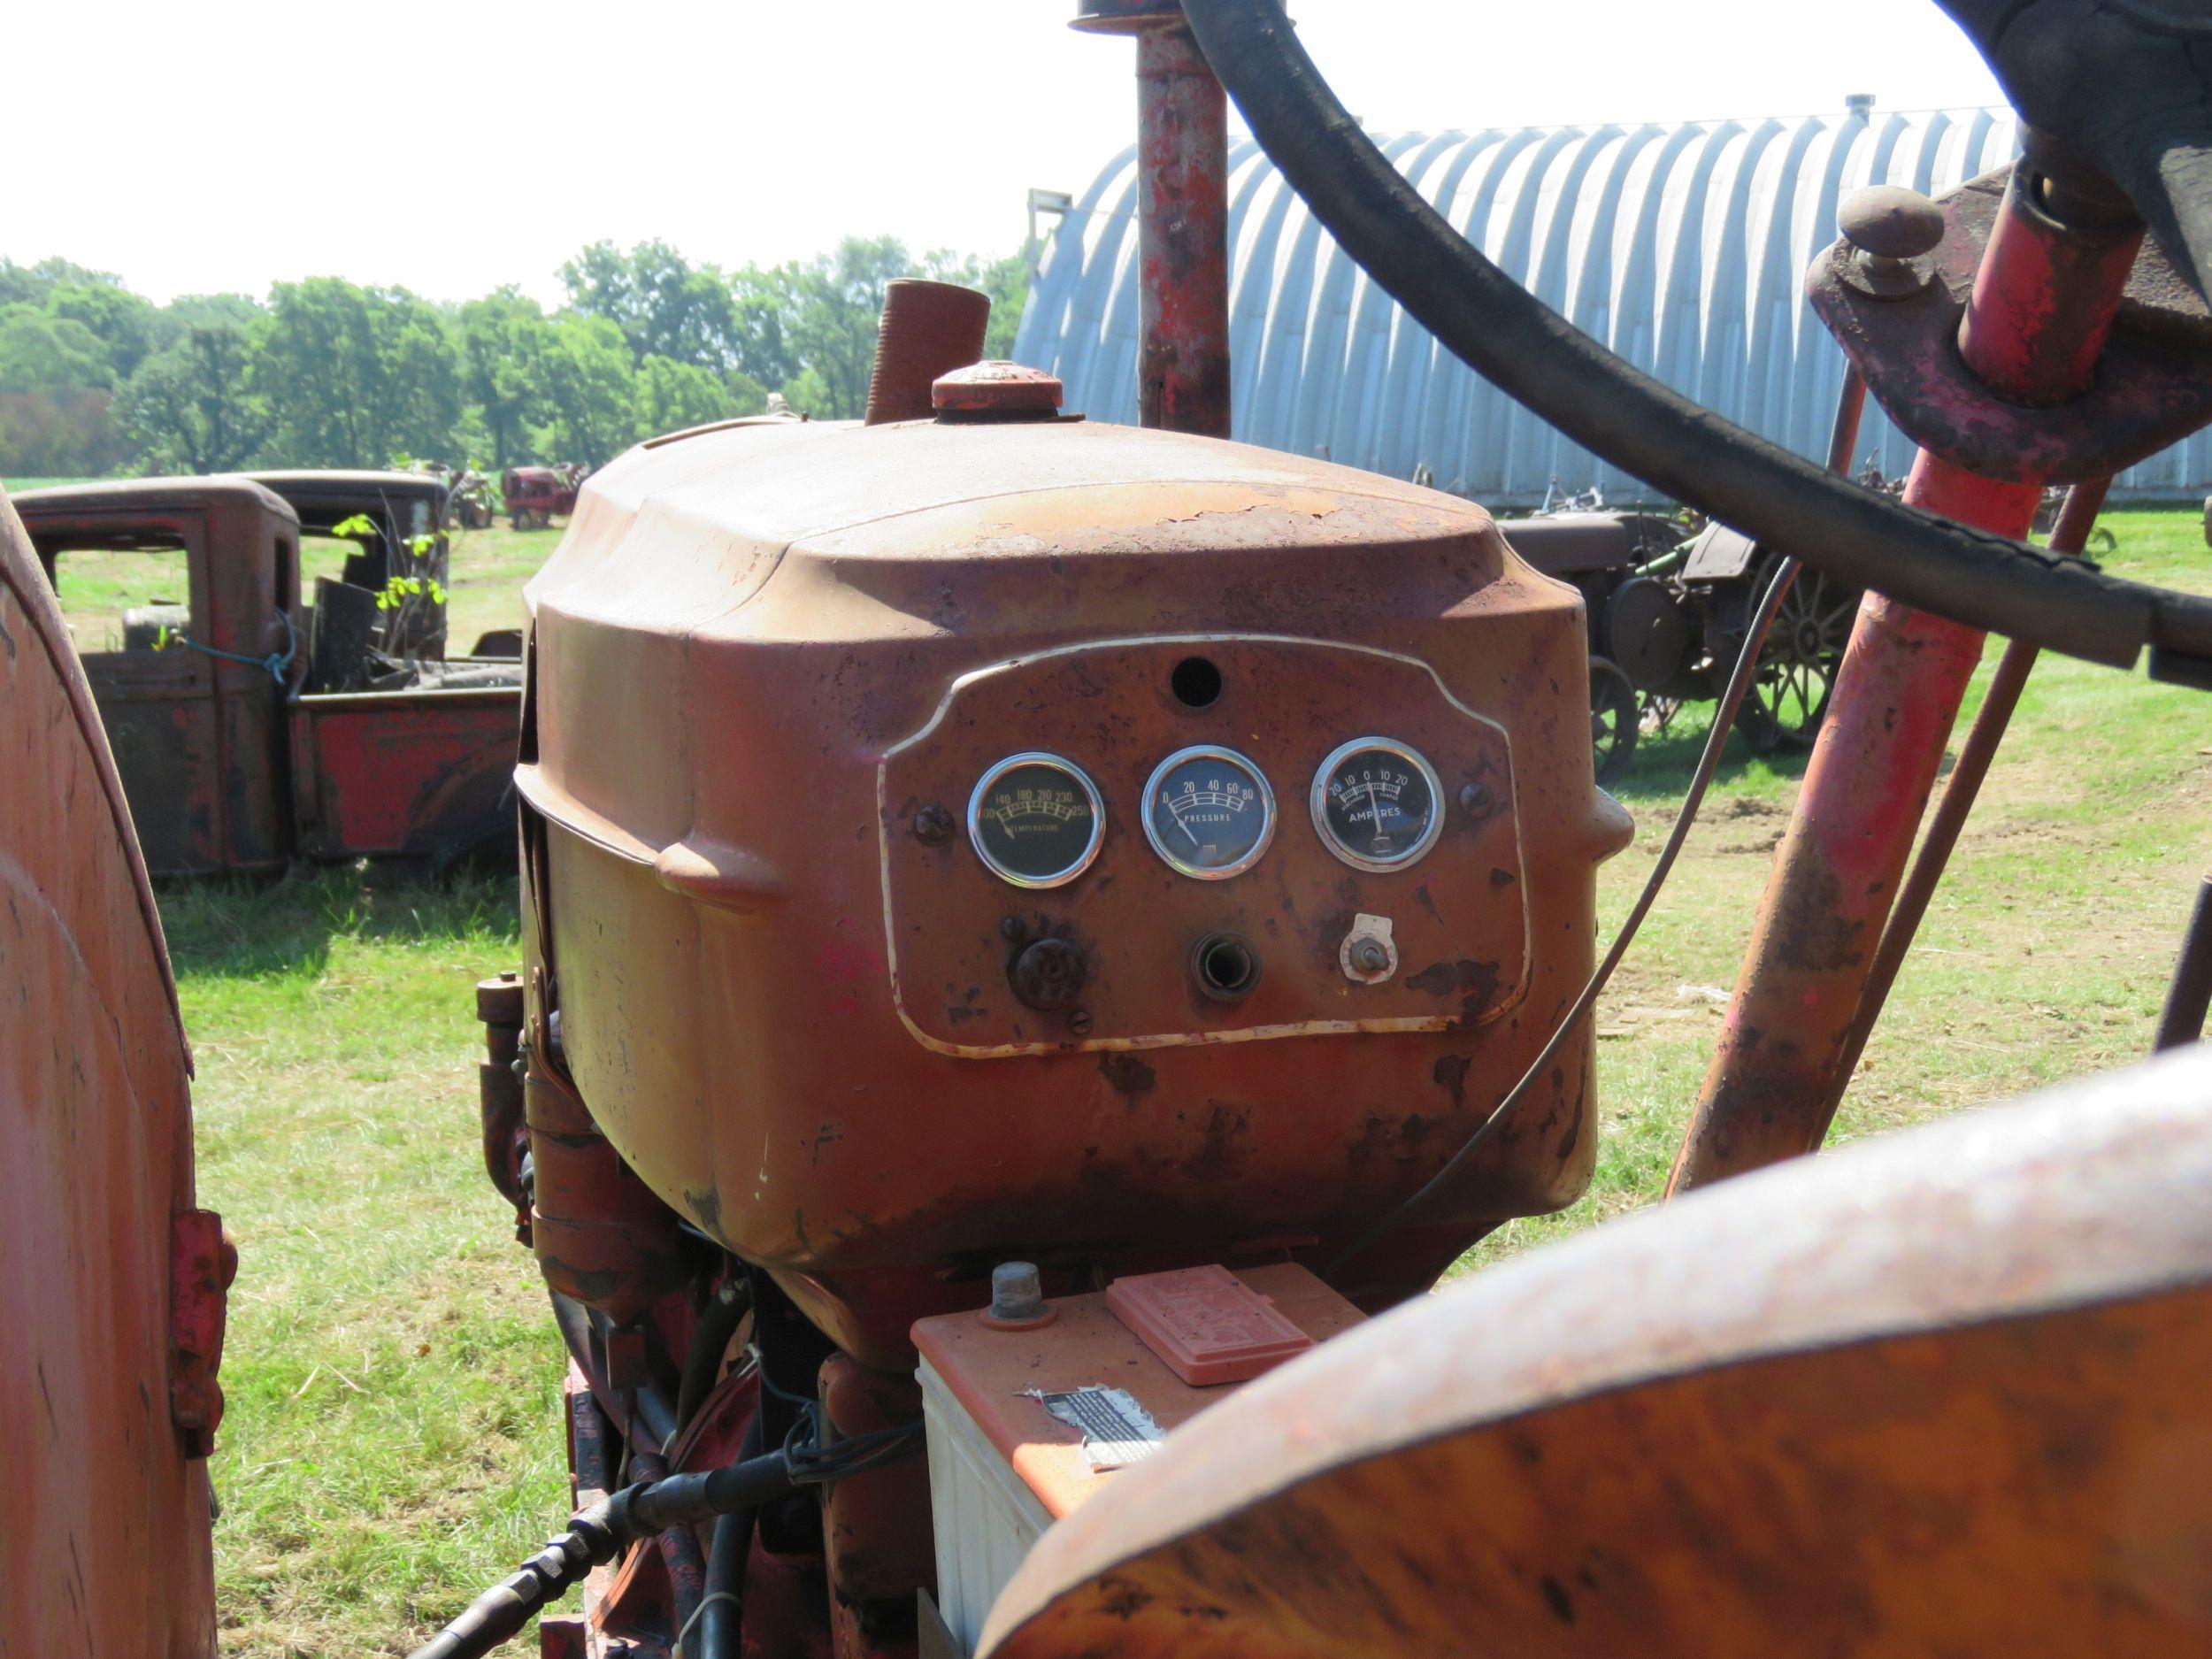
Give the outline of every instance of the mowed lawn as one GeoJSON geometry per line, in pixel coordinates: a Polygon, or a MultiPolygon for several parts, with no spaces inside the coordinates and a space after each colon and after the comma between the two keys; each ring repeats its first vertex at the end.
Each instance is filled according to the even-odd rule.
{"type": "MultiPolygon", "coordinates": [[[[201,1071],[196,1090],[202,1200],[224,1213],[242,1244],[224,1377],[231,1404],[213,1471],[224,1509],[217,1533],[225,1653],[242,1656],[403,1654],[545,1539],[566,1496],[556,1403],[561,1360],[534,1270],[482,1173],[476,1133],[474,980],[517,960],[511,881],[412,887],[337,871],[260,887],[173,887],[162,898],[201,1071]]],[[[2113,672],[2046,658],[1839,1125],[1844,1136],[1872,1133],[2143,1055],[2195,882],[2212,863],[2212,700],[2113,672]]],[[[1680,868],[1600,1014],[1601,1164],[1588,1196],[1564,1215],[1511,1225],[1470,1254],[1463,1271],[1653,1200],[1702,1073],[1801,765],[1732,753],[1680,868]]],[[[1603,872],[1601,916],[1609,930],[1642,881],[1701,735],[1692,720],[1646,745],[1621,794],[1640,820],[1636,845],[1603,872]]],[[[495,531],[464,539],[454,560],[456,637],[516,620],[515,588],[554,540],[495,531]]],[[[2193,513],[2119,513],[2113,569],[2212,592],[2212,564],[2193,513]]]]}

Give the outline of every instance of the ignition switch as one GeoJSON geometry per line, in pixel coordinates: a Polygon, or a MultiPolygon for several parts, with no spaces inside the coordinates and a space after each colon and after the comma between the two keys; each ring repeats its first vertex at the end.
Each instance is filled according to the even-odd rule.
{"type": "Polygon", "coordinates": [[[1357,913],[1339,950],[1340,964],[1347,978],[1361,984],[1378,984],[1393,978],[1399,965],[1399,955],[1394,943],[1393,921],[1386,917],[1357,913]]]}
{"type": "Polygon", "coordinates": [[[1008,969],[1009,984],[1018,1000],[1033,1009],[1049,1011],[1070,1007],[1078,998],[1085,983],[1087,966],[1080,949],[1064,940],[1048,937],[1033,941],[1015,956],[1008,969]]]}

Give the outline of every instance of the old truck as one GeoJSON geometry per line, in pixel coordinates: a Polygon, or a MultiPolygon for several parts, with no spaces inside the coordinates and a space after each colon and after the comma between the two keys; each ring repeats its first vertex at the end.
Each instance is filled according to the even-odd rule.
{"type": "MultiPolygon", "coordinates": [[[[512,830],[511,785],[521,669],[512,659],[394,660],[377,650],[365,674],[360,657],[376,648],[353,634],[338,641],[340,606],[302,603],[302,514],[266,483],[229,476],[112,481],[27,491],[15,503],[47,577],[69,611],[119,594],[167,602],[127,606],[96,638],[80,621],[77,641],[152,874],[173,876],[276,872],[294,862],[393,857],[439,866],[506,842],[512,830]],[[145,557],[142,570],[115,554],[145,557]],[[332,689],[374,680],[371,689],[332,689]]],[[[322,581],[325,594],[356,585],[322,581]]]]}

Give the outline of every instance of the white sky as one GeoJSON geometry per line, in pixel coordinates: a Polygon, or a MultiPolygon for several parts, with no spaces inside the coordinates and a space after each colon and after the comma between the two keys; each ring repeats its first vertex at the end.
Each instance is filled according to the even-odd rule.
{"type": "MultiPolygon", "coordinates": [[[[811,255],[848,233],[896,233],[915,247],[996,253],[1018,246],[1028,186],[1080,191],[1133,132],[1133,46],[1068,31],[1074,0],[660,0],[346,4],[342,0],[73,0],[11,9],[0,252],[27,262],[57,253],[113,272],[159,300],[188,291],[265,291],[270,280],[328,273],[461,299],[509,280],[552,301],[558,264],[585,242],[665,237],[694,257],[732,265],[811,255]]],[[[1994,81],[1932,0],[1293,0],[1302,39],[1351,109],[1375,130],[1788,114],[1839,110],[1846,93],[1870,91],[1893,111],[1997,102],[1994,81]]]]}

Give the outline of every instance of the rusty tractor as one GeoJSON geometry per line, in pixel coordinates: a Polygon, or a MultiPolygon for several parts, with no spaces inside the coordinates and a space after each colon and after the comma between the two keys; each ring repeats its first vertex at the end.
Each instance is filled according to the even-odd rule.
{"type": "MultiPolygon", "coordinates": [[[[1083,0],[1081,27],[1135,38],[1142,166],[1143,427],[1077,419],[1050,376],[979,357],[987,302],[938,283],[894,288],[863,422],[738,421],[642,445],[603,469],[530,595],[530,673],[519,724],[522,962],[478,988],[486,1171],[543,1272],[563,1341],[575,1515],[544,1549],[456,1615],[418,1659],[470,1659],[527,1627],[546,1655],[1267,1659],[1463,1655],[2176,1654],[2212,1638],[2212,1062],[2197,1044],[2212,994],[2212,900],[2191,921],[2153,1062],[1978,1116],[1812,1159],[2040,649],[2212,688],[2212,601],[2128,582],[2079,560],[2108,476],[2212,418],[2211,90],[2174,35],[2212,36],[2200,8],[1952,1],[2039,135],[2016,165],[1935,202],[1890,190],[1853,198],[1809,286],[1852,363],[1824,470],[1697,413],[1557,323],[1420,203],[1330,92],[1278,8],[1235,0],[1083,0]],[[1687,798],[1622,930],[1596,949],[1595,872],[1631,829],[1593,777],[1584,596],[1531,566],[1479,506],[1353,469],[1227,443],[1225,119],[1227,96],[1339,241],[1432,334],[1590,449],[1784,558],[1747,618],[1687,798]],[[1865,594],[1665,1206],[1425,1295],[1473,1239],[1580,1192],[1596,1145],[1592,1010],[1679,852],[1793,585],[1815,568],[1865,594]],[[1867,394],[1922,447],[1900,506],[1845,476],[1867,394]],[[1924,813],[1986,631],[2010,641],[1933,813],[1924,813]],[[2049,484],[2070,488],[2047,550],[2023,541],[2049,484]]],[[[231,1255],[191,1189],[184,1046],[155,915],[87,684],[12,519],[0,513],[0,713],[41,787],[0,795],[1,979],[27,1016],[0,1026],[12,1102],[27,1102],[0,1223],[13,1340],[0,1353],[0,1433],[33,1484],[8,1559],[27,1651],[211,1654],[205,1482],[231,1255]],[[87,1558],[154,1594],[87,1598],[87,1558]]]]}
{"type": "Polygon", "coordinates": [[[552,466],[533,465],[509,468],[502,474],[501,488],[503,511],[508,514],[511,527],[518,531],[547,528],[557,516],[564,517],[574,511],[585,469],[572,463],[552,466]]]}

